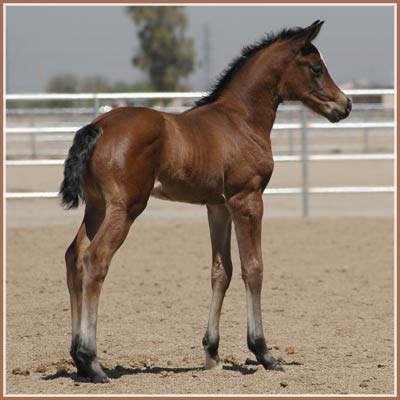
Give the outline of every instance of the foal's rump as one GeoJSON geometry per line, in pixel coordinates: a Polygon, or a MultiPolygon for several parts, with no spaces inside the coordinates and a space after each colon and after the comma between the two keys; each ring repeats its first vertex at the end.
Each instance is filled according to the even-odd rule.
{"type": "Polygon", "coordinates": [[[128,207],[131,201],[137,202],[153,188],[160,150],[160,140],[163,123],[162,113],[147,108],[121,107],[100,116],[91,123],[78,131],[75,136],[64,166],[64,178],[60,190],[63,205],[67,208],[76,208],[81,200],[87,203],[91,199],[100,203],[118,201],[128,207]]]}

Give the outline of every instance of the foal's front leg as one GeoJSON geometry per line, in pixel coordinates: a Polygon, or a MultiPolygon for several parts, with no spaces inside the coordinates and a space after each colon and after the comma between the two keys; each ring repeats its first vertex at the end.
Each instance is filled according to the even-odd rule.
{"type": "Polygon", "coordinates": [[[231,242],[231,217],[225,205],[207,205],[210,234],[212,247],[212,268],[211,272],[212,294],[212,298],[207,328],[206,332],[203,339],[203,344],[205,352],[205,369],[221,368],[222,366],[218,355],[219,337],[219,322],[222,305],[225,294],[231,280],[232,272],[232,267],[230,246],[231,242]]]}
{"type": "Polygon", "coordinates": [[[276,359],[272,356],[267,347],[263,331],[261,309],[261,294],[263,274],[263,266],[261,246],[261,233],[262,227],[263,205],[262,195],[261,191],[247,193],[239,193],[229,199],[228,206],[233,218],[238,243],[242,272],[242,277],[245,283],[247,312],[247,341],[249,349],[255,354],[257,361],[263,365],[266,369],[279,370],[283,370],[276,359]]]}

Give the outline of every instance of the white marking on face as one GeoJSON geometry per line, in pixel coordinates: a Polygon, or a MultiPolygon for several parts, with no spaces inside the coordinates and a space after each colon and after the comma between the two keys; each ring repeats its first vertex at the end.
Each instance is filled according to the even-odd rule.
{"type": "Polygon", "coordinates": [[[323,56],[321,52],[319,50],[319,54],[322,61],[325,66],[326,66],[326,63],[323,56]]]}

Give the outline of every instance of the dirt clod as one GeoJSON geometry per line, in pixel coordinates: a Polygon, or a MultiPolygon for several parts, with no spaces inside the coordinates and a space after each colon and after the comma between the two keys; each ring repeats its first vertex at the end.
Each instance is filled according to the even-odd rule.
{"type": "Polygon", "coordinates": [[[70,364],[69,361],[63,359],[56,363],[56,369],[57,373],[62,374],[67,374],[69,371],[70,364]]]}
{"type": "Polygon", "coordinates": [[[295,348],[292,346],[288,346],[287,348],[286,346],[285,352],[288,354],[295,354],[297,352],[295,348]]]}
{"type": "Polygon", "coordinates": [[[48,367],[46,365],[42,364],[41,364],[36,367],[35,372],[42,373],[44,373],[48,371],[48,367]]]}
{"type": "Polygon", "coordinates": [[[15,375],[27,376],[30,375],[30,371],[27,369],[16,368],[12,370],[12,374],[15,375]]]}
{"type": "Polygon", "coordinates": [[[223,358],[223,362],[228,364],[235,365],[241,365],[241,361],[236,358],[232,355],[229,355],[223,358]]]}

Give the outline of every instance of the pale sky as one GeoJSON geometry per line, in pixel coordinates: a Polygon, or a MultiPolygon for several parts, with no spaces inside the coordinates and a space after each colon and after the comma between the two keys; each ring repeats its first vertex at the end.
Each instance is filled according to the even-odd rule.
{"type": "MultiPolygon", "coordinates": [[[[204,60],[204,29],[207,24],[210,31],[210,79],[212,84],[231,60],[239,55],[241,48],[261,38],[267,32],[276,31],[284,27],[307,26],[318,18],[326,21],[315,43],[322,54],[332,76],[339,84],[350,81],[372,80],[379,85],[394,85],[394,6],[313,6],[189,6],[185,7],[189,21],[188,36],[195,38],[198,62],[204,60]]],[[[131,63],[132,56],[138,47],[134,26],[124,6],[15,6],[6,6],[6,51],[7,87],[9,93],[29,93],[44,92],[49,78],[58,73],[73,73],[80,77],[102,75],[112,82],[119,80],[130,82],[138,81],[143,76],[131,63]]],[[[204,70],[200,67],[185,81],[191,90],[208,90],[204,70]]]]}

